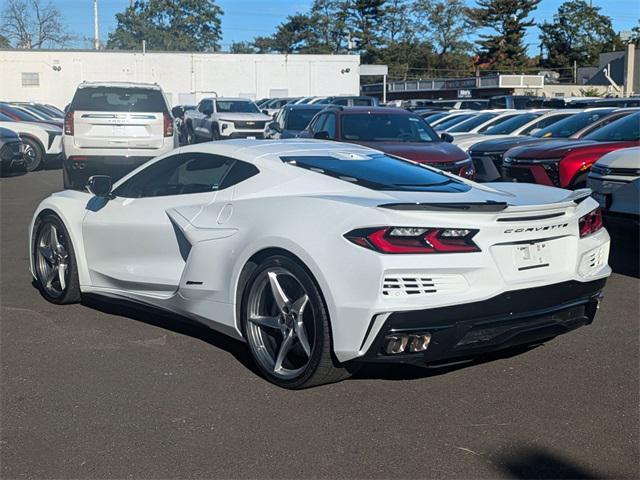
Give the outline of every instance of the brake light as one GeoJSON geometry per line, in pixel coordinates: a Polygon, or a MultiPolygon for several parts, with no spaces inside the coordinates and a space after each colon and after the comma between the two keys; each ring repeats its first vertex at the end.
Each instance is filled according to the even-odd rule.
{"type": "Polygon", "coordinates": [[[450,253],[477,252],[481,249],[471,240],[478,230],[466,229],[440,228],[408,227],[378,227],[374,228],[357,229],[345,234],[345,238],[357,245],[382,253],[397,254],[450,253]]]}
{"type": "Polygon", "coordinates": [[[64,131],[66,135],[70,135],[73,136],[74,134],[74,112],[73,110],[69,110],[65,115],[64,122],[64,131]]]}
{"type": "Polygon", "coordinates": [[[600,208],[597,208],[585,215],[579,219],[579,229],[581,238],[592,234],[598,231],[603,228],[602,212],[600,208]]]}
{"type": "Polygon", "coordinates": [[[173,136],[174,131],[173,120],[170,115],[169,116],[166,112],[163,114],[164,122],[163,127],[164,137],[169,137],[173,136]]]}

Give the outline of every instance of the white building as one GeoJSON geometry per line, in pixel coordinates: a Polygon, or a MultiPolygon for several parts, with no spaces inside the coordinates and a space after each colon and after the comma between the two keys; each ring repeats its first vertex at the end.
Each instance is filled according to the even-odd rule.
{"type": "Polygon", "coordinates": [[[359,95],[360,59],[358,55],[304,55],[143,52],[50,50],[0,50],[0,100],[13,101],[32,101],[52,104],[61,108],[70,102],[78,84],[84,81],[126,81],[158,83],[164,90],[171,104],[193,104],[205,96],[230,96],[257,99],[267,97],[292,97],[316,95],[359,95]]]}

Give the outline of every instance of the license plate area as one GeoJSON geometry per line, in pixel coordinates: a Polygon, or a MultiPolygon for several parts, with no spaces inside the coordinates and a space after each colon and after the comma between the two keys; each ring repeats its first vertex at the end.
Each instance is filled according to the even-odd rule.
{"type": "Polygon", "coordinates": [[[535,269],[542,269],[550,266],[550,262],[549,246],[547,242],[536,242],[534,243],[513,245],[513,251],[514,265],[518,271],[525,271],[535,269]]]}

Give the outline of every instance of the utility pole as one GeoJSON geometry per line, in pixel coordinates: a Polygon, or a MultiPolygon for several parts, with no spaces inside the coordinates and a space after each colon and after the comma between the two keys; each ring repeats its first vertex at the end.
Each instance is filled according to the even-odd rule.
{"type": "Polygon", "coordinates": [[[95,50],[99,50],[100,46],[99,35],[98,12],[98,0],[93,0],[94,25],[94,48],[95,50]]]}

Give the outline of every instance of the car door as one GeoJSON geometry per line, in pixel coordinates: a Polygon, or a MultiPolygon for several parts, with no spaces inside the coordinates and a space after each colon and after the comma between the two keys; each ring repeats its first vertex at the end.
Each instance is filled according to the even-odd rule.
{"type": "Polygon", "coordinates": [[[199,137],[203,138],[210,139],[210,128],[209,130],[210,117],[213,111],[213,101],[209,99],[205,99],[200,102],[198,109],[198,114],[197,121],[194,127],[194,133],[199,137]]]}
{"type": "Polygon", "coordinates": [[[193,221],[205,205],[210,209],[222,208],[230,198],[230,190],[220,189],[224,178],[236,160],[220,156],[195,152],[175,154],[155,162],[128,179],[114,190],[114,197],[106,202],[96,196],[89,202],[82,228],[85,252],[92,284],[96,287],[130,291],[156,297],[169,296],[177,289],[191,247],[179,225],[193,221]]]}

